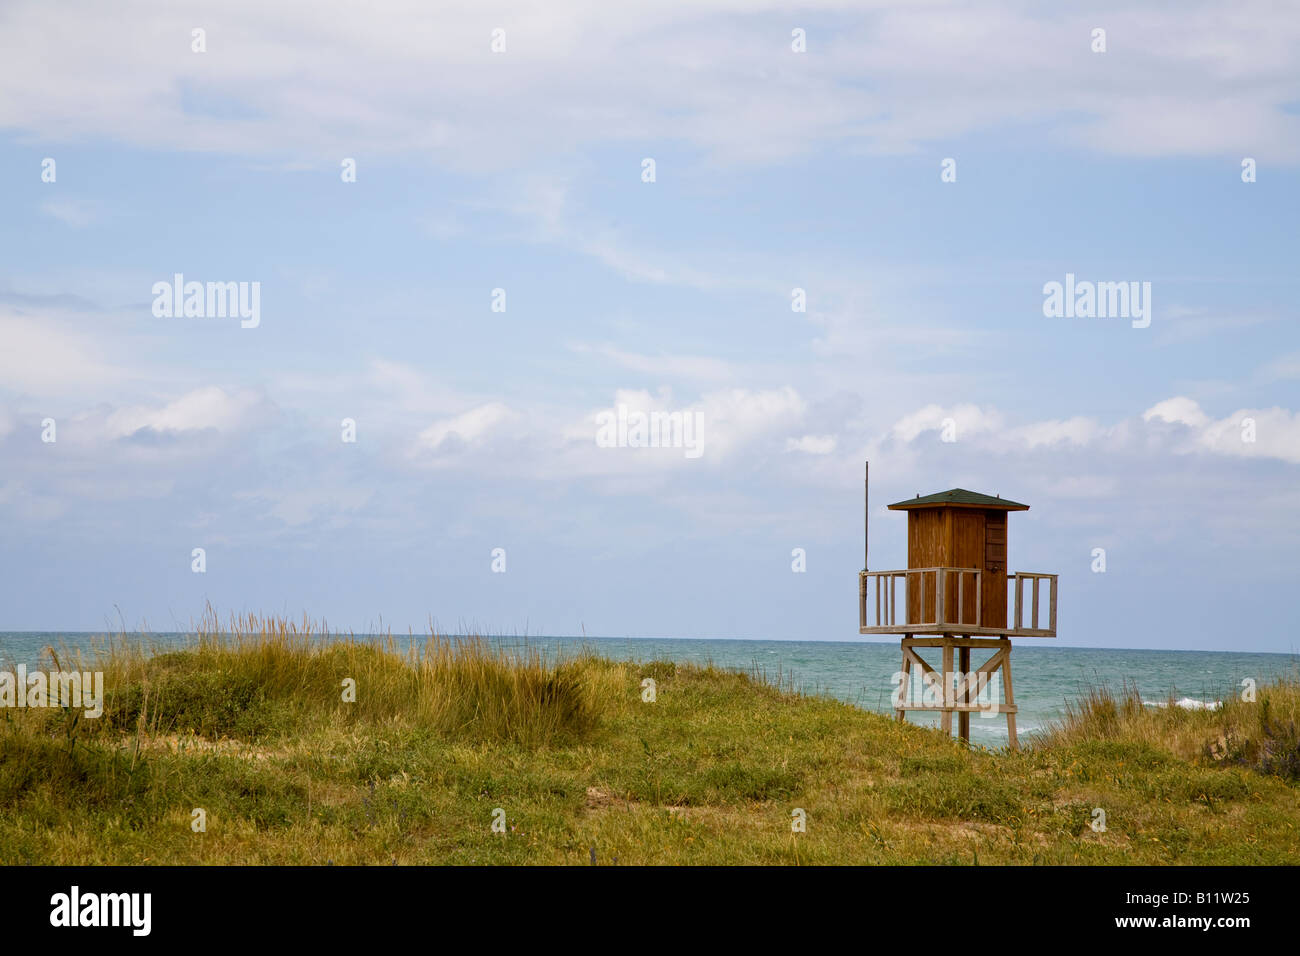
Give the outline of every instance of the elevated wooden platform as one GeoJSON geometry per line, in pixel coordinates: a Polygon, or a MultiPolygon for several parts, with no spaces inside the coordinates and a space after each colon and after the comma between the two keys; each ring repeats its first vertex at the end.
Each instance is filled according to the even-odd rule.
{"type": "MultiPolygon", "coordinates": [[[[942,730],[951,734],[955,713],[959,738],[969,741],[971,713],[1003,715],[1007,722],[1009,747],[1019,749],[1010,657],[1012,637],[1056,637],[1058,575],[1023,571],[1004,576],[1012,597],[1004,603],[1005,595],[995,593],[996,605],[985,604],[989,582],[982,568],[923,567],[898,570],[859,572],[860,634],[902,634],[901,683],[893,700],[896,719],[903,721],[908,711],[940,712],[942,730]],[[918,651],[933,648],[942,652],[937,667],[924,659],[918,651]],[[992,651],[989,657],[971,670],[971,651],[992,651]],[[1005,623],[1009,606],[1012,610],[1010,624],[1005,623]]],[[[992,584],[1001,591],[1001,575],[992,584]]]]}
{"type": "Polygon", "coordinates": [[[976,568],[931,567],[896,570],[859,572],[860,634],[943,635],[961,635],[987,637],[1056,637],[1058,574],[1019,572],[1006,575],[1007,586],[1014,592],[1012,622],[1001,627],[995,622],[1006,616],[986,614],[984,570],[976,568]],[[1046,620],[1041,619],[1042,581],[1047,581],[1046,620]],[[898,580],[903,580],[903,608],[900,616],[898,604],[898,580]],[[1026,607],[1025,583],[1030,582],[1029,603],[1026,607]],[[868,616],[874,594],[874,618],[868,616]],[[1025,620],[1026,609],[1029,613],[1028,625],[1025,620]]]}

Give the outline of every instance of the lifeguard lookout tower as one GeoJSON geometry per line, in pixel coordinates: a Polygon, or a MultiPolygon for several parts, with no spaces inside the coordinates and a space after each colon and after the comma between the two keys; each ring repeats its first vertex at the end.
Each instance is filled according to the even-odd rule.
{"type": "Polygon", "coordinates": [[[1056,637],[1057,574],[1007,571],[1007,513],[1028,510],[1028,505],[959,488],[893,503],[888,509],[908,512],[908,567],[904,570],[870,571],[864,548],[864,568],[859,577],[860,634],[901,634],[903,684],[894,699],[896,718],[902,722],[908,710],[940,711],[942,729],[951,734],[953,713],[958,715],[958,736],[968,741],[971,711],[1006,715],[1010,748],[1018,748],[1010,658],[1012,637],[1056,637]],[[942,650],[938,671],[917,652],[921,648],[942,650]],[[971,650],[992,650],[991,656],[971,671],[971,650]],[[1045,626],[1040,626],[1043,581],[1048,581],[1045,626]],[[1008,589],[1014,589],[1014,618],[1008,625],[1008,589]],[[918,674],[924,691],[918,701],[911,685],[918,674]],[[997,701],[997,675],[1000,670],[1003,702],[997,701]],[[1025,622],[1027,581],[1030,585],[1028,626],[1025,622]],[[867,616],[874,595],[874,624],[867,616]],[[901,610],[898,604],[900,579],[903,583],[901,610]],[[959,670],[954,674],[954,650],[959,670]]]}

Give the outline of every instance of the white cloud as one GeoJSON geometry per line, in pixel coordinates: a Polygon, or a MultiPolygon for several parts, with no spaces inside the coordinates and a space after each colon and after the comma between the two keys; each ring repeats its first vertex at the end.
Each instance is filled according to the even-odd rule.
{"type": "Polygon", "coordinates": [[[911,442],[927,431],[941,431],[950,418],[954,423],[959,440],[1002,428],[1002,417],[994,410],[984,410],[972,404],[963,404],[945,408],[937,404],[931,404],[901,418],[891,429],[894,437],[904,442],[911,442]]]}
{"type": "MultiPolygon", "coordinates": [[[[890,481],[903,485],[912,481],[927,484],[937,470],[958,468],[960,473],[1023,474],[1051,489],[1053,495],[1069,498],[1107,497],[1124,484],[1147,480],[1141,476],[1176,474],[1183,467],[1177,463],[1183,455],[1198,454],[1226,458],[1265,458],[1300,465],[1300,413],[1283,408],[1240,409],[1218,419],[1210,416],[1191,398],[1178,396],[1159,402],[1140,415],[1106,424],[1083,416],[1006,425],[1004,413],[995,408],[929,405],[901,417],[879,437],[853,442],[851,433],[834,436],[843,452],[827,463],[834,465],[832,478],[838,485],[853,480],[864,458],[880,465],[890,481]],[[918,439],[939,429],[945,417],[958,419],[957,442],[950,445],[918,439]]],[[[797,440],[790,438],[786,446],[794,447],[797,440]]]]}
{"type": "MultiPolygon", "coordinates": [[[[474,399],[433,381],[426,373],[408,364],[387,359],[376,358],[369,361],[362,379],[353,386],[356,390],[371,393],[372,398],[378,398],[385,413],[390,416],[395,412],[424,417],[427,422],[429,416],[447,417],[455,410],[472,403],[474,399]]],[[[330,381],[324,380],[315,383],[330,392],[330,381]]]]}
{"type": "MultiPolygon", "coordinates": [[[[1166,430],[1147,435],[1156,441],[1148,446],[1152,455],[1206,452],[1237,457],[1267,457],[1300,464],[1300,413],[1277,407],[1262,409],[1240,409],[1218,420],[1211,417],[1192,398],[1178,396],[1159,402],[1142,413],[1143,423],[1166,430]]],[[[1116,451],[1129,445],[1134,434],[1126,421],[1105,427],[1090,417],[1077,416],[1062,420],[1046,420],[1008,427],[1001,412],[995,409],[981,409],[972,405],[959,405],[946,408],[933,403],[900,418],[888,432],[894,440],[908,446],[928,432],[941,430],[946,419],[955,420],[957,441],[1004,453],[1020,450],[1058,449],[1062,444],[1076,448],[1095,447],[1116,451]]]]}
{"type": "Polygon", "coordinates": [[[1243,408],[1216,420],[1205,412],[1196,401],[1182,395],[1159,403],[1146,411],[1142,418],[1149,423],[1155,421],[1174,427],[1177,443],[1174,449],[1180,453],[1207,452],[1234,457],[1264,457],[1300,464],[1300,413],[1277,407],[1258,409],[1243,408]]]}
{"type": "Polygon", "coordinates": [[[802,420],[807,410],[806,402],[791,386],[781,388],[757,391],[737,388],[707,393],[690,409],[702,413],[708,456],[724,457],[762,439],[784,435],[802,420]]]}
{"type": "Polygon", "coordinates": [[[1218,421],[1210,422],[1201,429],[1198,438],[1200,445],[1216,453],[1238,457],[1269,457],[1300,465],[1300,414],[1277,407],[1263,409],[1241,409],[1218,421]]]}
{"type": "Polygon", "coordinates": [[[642,389],[618,389],[611,404],[592,411],[561,429],[562,453],[554,457],[549,455],[539,473],[566,481],[585,476],[634,476],[647,479],[665,473],[698,468],[758,455],[764,450],[781,451],[791,429],[797,427],[807,413],[806,401],[789,386],[770,390],[726,389],[707,392],[691,403],[675,401],[671,388],[664,387],[653,393],[642,389]],[[629,414],[675,413],[698,416],[699,432],[691,436],[703,453],[688,458],[680,447],[639,448],[597,447],[598,416],[626,405],[629,414]]]}
{"type": "Polygon", "coordinates": [[[123,382],[128,378],[127,372],[103,360],[109,349],[101,337],[81,330],[52,313],[39,318],[9,310],[0,311],[0,387],[44,396],[83,391],[123,382]]]}
{"type": "Polygon", "coordinates": [[[419,434],[418,443],[422,449],[434,451],[441,449],[444,443],[454,437],[465,443],[476,443],[499,425],[512,417],[512,412],[507,406],[499,402],[490,402],[453,417],[434,422],[419,434]]]}
{"type": "Polygon", "coordinates": [[[841,144],[875,152],[908,151],[970,131],[1053,120],[1050,132],[1086,147],[1130,155],[1239,153],[1244,142],[1261,155],[1286,162],[1300,158],[1300,118],[1283,110],[1300,84],[1294,52],[1300,21],[1266,0],[1238,0],[1229,13],[1207,0],[1173,5],[1108,5],[1083,14],[1016,3],[860,3],[826,0],[803,9],[810,26],[808,54],[791,53],[787,5],[773,0],[628,0],[613,11],[578,0],[560,0],[533,8],[494,2],[444,3],[433,13],[416,0],[361,6],[339,0],[304,5],[289,19],[273,17],[259,0],[228,0],[207,26],[207,53],[191,53],[192,12],[143,0],[107,5],[86,0],[57,5],[15,2],[5,9],[7,35],[24,37],[0,62],[0,125],[52,139],[110,138],[152,148],[263,154],[284,165],[349,152],[361,141],[373,155],[405,153],[468,169],[499,166],[518,157],[606,142],[646,142],[673,137],[724,163],[767,163],[841,144]],[[1089,52],[1090,29],[1100,21],[1108,25],[1111,49],[1102,56],[1089,52]],[[507,52],[489,52],[489,30],[499,24],[507,30],[507,52]]]}
{"type": "Polygon", "coordinates": [[[1165,422],[1189,425],[1199,429],[1208,423],[1209,418],[1201,409],[1198,403],[1189,398],[1180,396],[1165,400],[1146,410],[1143,414],[1143,421],[1159,420],[1165,422]]]}
{"type": "Polygon", "coordinates": [[[1014,440],[1019,441],[1031,448],[1064,442],[1075,445],[1085,445],[1100,436],[1104,432],[1094,419],[1078,416],[1065,420],[1055,420],[1033,423],[1010,430],[1009,435],[1014,440]]]}
{"type": "Polygon", "coordinates": [[[120,408],[108,414],[105,425],[109,437],[128,437],[144,429],[165,433],[173,433],[211,429],[227,433],[254,423],[259,410],[267,403],[264,394],[253,389],[228,392],[218,386],[208,386],[191,391],[168,403],[156,406],[136,405],[120,408]]]}

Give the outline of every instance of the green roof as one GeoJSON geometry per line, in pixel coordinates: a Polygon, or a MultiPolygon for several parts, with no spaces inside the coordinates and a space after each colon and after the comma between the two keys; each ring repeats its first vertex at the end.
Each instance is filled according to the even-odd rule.
{"type": "Polygon", "coordinates": [[[918,496],[888,505],[889,510],[905,510],[920,507],[931,507],[949,505],[1010,510],[1028,510],[1029,506],[1012,500],[983,494],[958,488],[925,496],[918,496]]]}

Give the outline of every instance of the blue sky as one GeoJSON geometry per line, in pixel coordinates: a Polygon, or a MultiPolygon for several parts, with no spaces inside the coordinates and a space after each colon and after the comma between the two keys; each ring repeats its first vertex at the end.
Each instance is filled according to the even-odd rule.
{"type": "Polygon", "coordinates": [[[1300,363],[1296,213],[1300,206],[1300,17],[1268,3],[1164,5],[632,3],[598,14],[583,4],[312,5],[277,20],[252,2],[208,5],[7,4],[0,22],[0,527],[0,629],[99,629],[109,620],[169,631],[204,610],[304,613],[341,628],[477,628],[493,633],[855,639],[863,459],[872,460],[873,567],[906,565],[904,519],[881,509],[894,499],[959,486],[1029,502],[1010,522],[1011,568],[1061,573],[1060,641],[1072,645],[1294,651],[1299,643],[1292,594],[1300,573],[1300,363]],[[1141,329],[1122,318],[1044,318],[1043,286],[1070,272],[1085,280],[1151,282],[1152,324],[1141,329]],[[616,406],[700,414],[705,453],[597,446],[595,416],[616,406]],[[153,316],[151,287],[179,272],[194,281],[260,282],[261,321],[153,316]],[[807,572],[791,572],[791,549],[806,549],[807,572]],[[807,53],[791,51],[792,29],[807,30],[807,53]],[[806,289],[807,312],[791,311],[791,289],[806,289]],[[357,442],[341,442],[341,419],[356,420],[357,442]],[[193,548],[206,549],[207,572],[191,573],[193,548]],[[1090,50],[1095,27],[1107,29],[1106,53],[1090,50]],[[957,182],[941,182],[943,159],[956,159],[957,182]],[[1242,182],[1242,158],[1256,160],[1257,182],[1242,182]],[[506,549],[506,573],[492,572],[492,549],[506,549]],[[490,52],[495,27],[506,30],[506,52],[490,52]],[[357,182],[341,181],[343,159],[356,160],[357,182]],[[1093,548],[1106,549],[1106,573],[1093,573],[1093,548]],[[506,312],[490,310],[494,288],[506,289],[506,312]],[[42,442],[43,419],[56,420],[57,441],[42,442]]]}

